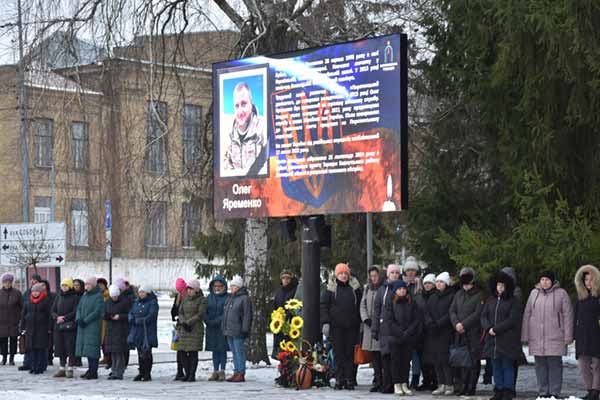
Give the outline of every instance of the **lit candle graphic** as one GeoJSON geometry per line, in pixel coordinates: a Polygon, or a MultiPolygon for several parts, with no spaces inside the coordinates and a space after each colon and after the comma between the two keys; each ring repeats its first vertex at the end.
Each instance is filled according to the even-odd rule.
{"type": "Polygon", "coordinates": [[[387,182],[387,198],[383,205],[382,210],[383,212],[396,211],[396,207],[392,199],[392,195],[393,189],[392,179],[391,175],[388,175],[387,182]]]}

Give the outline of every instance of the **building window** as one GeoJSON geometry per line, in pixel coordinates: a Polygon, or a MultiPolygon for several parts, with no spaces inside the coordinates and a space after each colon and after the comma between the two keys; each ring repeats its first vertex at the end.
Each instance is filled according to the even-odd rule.
{"type": "Polygon", "coordinates": [[[146,167],[149,172],[156,173],[163,173],[166,169],[166,144],[167,122],[167,104],[163,102],[156,102],[150,101],[148,104],[148,116],[147,139],[146,167]]]}
{"type": "Polygon", "coordinates": [[[202,119],[202,110],[200,106],[184,104],[182,137],[183,141],[183,173],[194,173],[198,155],[201,125],[202,119]]]}
{"type": "Polygon", "coordinates": [[[34,161],[36,167],[52,167],[53,151],[53,121],[49,119],[39,119],[34,121],[34,144],[35,148],[34,161]]]}
{"type": "Polygon", "coordinates": [[[87,169],[88,157],[88,147],[89,143],[88,130],[88,125],[84,122],[73,122],[71,127],[72,129],[72,160],[74,169],[79,170],[87,169]]]}
{"type": "Polygon", "coordinates": [[[51,208],[51,197],[34,197],[34,223],[47,223],[51,222],[51,217],[52,213],[51,208]]]}
{"type": "Polygon", "coordinates": [[[81,199],[73,199],[71,205],[71,242],[72,246],[88,247],[88,213],[86,200],[81,199]]]}
{"type": "Polygon", "coordinates": [[[151,247],[165,247],[167,244],[167,221],[166,202],[149,202],[147,205],[145,231],[145,245],[151,247]]]}
{"type": "Polygon", "coordinates": [[[189,248],[193,247],[193,241],[195,237],[199,232],[199,213],[198,208],[195,204],[189,203],[182,203],[182,246],[189,248]]]}

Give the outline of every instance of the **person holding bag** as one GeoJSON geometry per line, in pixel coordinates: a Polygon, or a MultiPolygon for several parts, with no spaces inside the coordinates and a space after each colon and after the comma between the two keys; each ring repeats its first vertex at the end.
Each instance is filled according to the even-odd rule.
{"type": "Polygon", "coordinates": [[[475,275],[475,271],[471,268],[462,268],[459,274],[461,288],[455,295],[450,308],[450,319],[456,332],[456,342],[465,346],[468,351],[468,355],[470,359],[470,368],[461,367],[461,373],[460,384],[455,387],[455,393],[466,396],[474,396],[481,368],[481,330],[480,316],[484,301],[484,292],[474,283],[475,275]]]}
{"type": "Polygon", "coordinates": [[[512,400],[514,389],[515,361],[519,359],[521,355],[520,337],[521,319],[521,304],[514,294],[515,284],[511,276],[499,270],[490,280],[489,285],[490,291],[493,295],[486,301],[481,314],[481,323],[485,337],[484,341],[483,356],[491,361],[493,365],[494,387],[494,395],[491,400],[512,400]]]}
{"type": "Polygon", "coordinates": [[[194,279],[187,283],[187,295],[183,300],[179,308],[177,331],[179,338],[177,345],[178,352],[182,361],[185,377],[185,381],[194,383],[198,364],[198,351],[203,350],[204,330],[203,317],[207,308],[207,301],[200,287],[199,281],[194,279]]]}
{"type": "Polygon", "coordinates": [[[54,336],[54,345],[55,355],[59,357],[60,363],[59,371],[53,376],[56,378],[73,378],[73,368],[75,364],[75,349],[77,333],[77,325],[75,321],[77,308],[80,298],[73,288],[74,284],[72,278],[65,278],[61,282],[59,295],[56,298],[53,305],[51,315],[55,323],[54,336]]]}

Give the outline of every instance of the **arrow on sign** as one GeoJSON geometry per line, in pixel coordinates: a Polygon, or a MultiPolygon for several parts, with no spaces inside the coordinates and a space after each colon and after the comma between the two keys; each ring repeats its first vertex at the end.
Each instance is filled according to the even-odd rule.
{"type": "Polygon", "coordinates": [[[59,263],[63,261],[63,257],[59,255],[60,256],[56,257],[56,261],[60,262],[59,263]]]}
{"type": "Polygon", "coordinates": [[[5,243],[2,247],[3,250],[8,250],[9,248],[10,247],[6,244],[5,243]]]}

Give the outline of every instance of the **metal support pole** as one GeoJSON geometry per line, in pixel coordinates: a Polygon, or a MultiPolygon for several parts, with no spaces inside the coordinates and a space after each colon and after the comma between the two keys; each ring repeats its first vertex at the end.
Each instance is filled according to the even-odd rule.
{"type": "Polygon", "coordinates": [[[25,82],[25,64],[22,19],[21,0],[17,0],[18,14],[18,31],[19,57],[18,70],[19,92],[20,128],[20,146],[22,174],[22,220],[27,223],[30,222],[29,185],[29,159],[28,136],[28,109],[27,88],[25,82]]]}
{"type": "MultiPolygon", "coordinates": [[[[303,297],[303,311],[304,321],[303,338],[313,344],[321,341],[322,337],[321,333],[320,312],[320,244],[318,240],[318,236],[314,229],[314,223],[312,230],[308,222],[308,218],[303,219],[302,240],[302,261],[303,297]]],[[[317,217],[308,217],[312,219],[317,217]]]]}
{"type": "Polygon", "coordinates": [[[373,241],[372,218],[372,214],[367,212],[366,216],[366,220],[367,252],[367,270],[371,268],[373,264],[373,241]]]}

